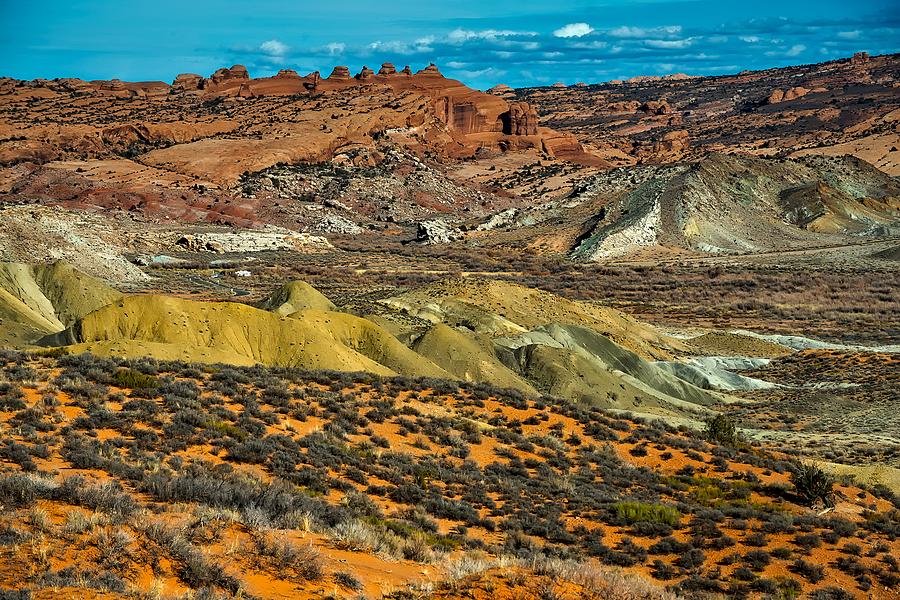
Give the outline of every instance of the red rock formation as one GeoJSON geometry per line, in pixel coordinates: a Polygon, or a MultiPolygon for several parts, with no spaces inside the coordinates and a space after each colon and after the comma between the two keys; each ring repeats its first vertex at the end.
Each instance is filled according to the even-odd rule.
{"type": "Polygon", "coordinates": [[[487,93],[498,95],[502,95],[510,93],[514,91],[510,86],[503,84],[498,84],[487,90],[487,93]]]}
{"type": "Polygon", "coordinates": [[[653,150],[655,154],[682,152],[690,147],[689,140],[689,132],[685,130],[677,130],[666,133],[661,140],[655,142],[653,150]]]}
{"type": "Polygon", "coordinates": [[[437,66],[433,63],[431,63],[426,67],[415,74],[418,75],[433,75],[443,77],[437,66]]]}
{"type": "Polygon", "coordinates": [[[62,91],[74,93],[85,93],[94,91],[93,85],[83,80],[76,78],[61,78],[53,81],[57,85],[53,86],[58,88],[62,91]]]}
{"type": "Polygon", "coordinates": [[[536,135],[538,132],[538,114],[531,105],[525,102],[514,102],[509,105],[508,117],[505,120],[507,125],[504,129],[504,133],[512,135],[536,135]]]}
{"type": "Polygon", "coordinates": [[[783,91],[779,89],[774,90],[767,99],[767,104],[775,104],[792,100],[802,97],[808,94],[810,90],[800,86],[795,87],[783,91]]]}
{"type": "MultiPolygon", "coordinates": [[[[362,110],[357,116],[351,112],[341,123],[333,123],[331,115],[308,132],[309,124],[279,123],[279,136],[259,141],[236,143],[232,140],[202,140],[197,146],[214,146],[224,155],[231,151],[235,160],[218,159],[217,180],[230,181],[237,169],[258,169],[267,166],[271,157],[288,151],[295,160],[321,160],[333,157],[338,140],[351,140],[364,146],[370,144],[374,134],[383,130],[416,127],[423,143],[456,156],[470,156],[481,148],[496,149],[544,148],[547,153],[584,154],[576,139],[539,127],[539,115],[528,102],[516,102],[470,88],[456,80],[445,78],[433,63],[414,74],[408,66],[399,74],[391,63],[384,63],[377,74],[366,66],[353,78],[347,66],[336,66],[328,78],[321,78],[318,71],[304,77],[286,68],[273,77],[251,79],[245,67],[239,65],[219,69],[209,78],[189,73],[178,75],[171,86],[161,82],[130,83],[117,81],[88,83],[77,80],[57,82],[52,85],[71,94],[76,90],[120,97],[129,95],[156,96],[178,102],[177,94],[194,94],[208,97],[251,98],[337,92],[357,95],[363,105],[370,94],[377,110],[384,110],[378,117],[369,117],[371,110],[362,110]],[[265,149],[264,157],[255,162],[249,160],[243,146],[255,145],[265,149]],[[390,98],[406,98],[402,113],[397,113],[390,98]],[[282,141],[295,136],[304,142],[282,141]]],[[[154,145],[169,139],[136,123],[132,126],[103,130],[102,135],[83,135],[85,148],[78,150],[80,142],[65,142],[66,151],[85,156],[100,155],[110,147],[122,152],[134,144],[154,145]]],[[[183,153],[161,149],[152,158],[168,165],[178,163],[191,172],[207,175],[210,167],[199,164],[192,152],[185,148],[183,153]]],[[[494,91],[504,91],[513,101],[511,88],[502,85],[494,91]]]]}
{"type": "Polygon", "coordinates": [[[655,101],[648,101],[639,106],[639,110],[648,114],[657,115],[662,115],[671,114],[672,110],[666,99],[655,101]]]}
{"type": "Polygon", "coordinates": [[[404,68],[401,72],[402,74],[410,76],[412,75],[412,71],[409,65],[408,65],[404,67],[404,68]]]}
{"type": "Polygon", "coordinates": [[[365,81],[372,79],[375,75],[374,71],[366,66],[363,66],[359,74],[355,76],[356,80],[365,81]]]}
{"type": "Polygon", "coordinates": [[[861,65],[869,62],[871,56],[866,52],[857,52],[850,58],[850,63],[853,65],[861,65]]]}
{"type": "Polygon", "coordinates": [[[332,80],[351,80],[351,75],[348,67],[344,66],[335,66],[332,72],[327,79],[332,80]]]}
{"type": "Polygon", "coordinates": [[[177,75],[172,85],[172,91],[176,93],[201,90],[205,87],[206,81],[202,76],[191,73],[185,73],[177,75]]]}
{"type": "Polygon", "coordinates": [[[784,97],[784,101],[788,101],[796,99],[804,96],[809,93],[809,90],[801,86],[797,86],[789,89],[785,92],[784,97]]]}
{"type": "Polygon", "coordinates": [[[640,102],[636,100],[630,100],[628,101],[620,101],[609,104],[607,108],[610,112],[614,112],[633,113],[639,110],[641,106],[640,102]]]}
{"type": "Polygon", "coordinates": [[[220,68],[210,78],[213,84],[218,84],[232,80],[246,80],[250,78],[247,69],[242,65],[235,65],[230,68],[220,68]]]}

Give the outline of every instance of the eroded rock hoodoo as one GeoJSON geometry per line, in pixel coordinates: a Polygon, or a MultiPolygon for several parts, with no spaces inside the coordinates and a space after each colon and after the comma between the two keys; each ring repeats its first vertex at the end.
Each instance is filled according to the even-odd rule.
{"type": "Polygon", "coordinates": [[[335,66],[331,73],[327,79],[332,80],[348,80],[352,79],[348,66],[335,66]]]}

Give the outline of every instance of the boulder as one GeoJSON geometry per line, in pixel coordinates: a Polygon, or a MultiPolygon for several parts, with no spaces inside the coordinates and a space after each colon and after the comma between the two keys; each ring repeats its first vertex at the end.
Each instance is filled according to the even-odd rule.
{"type": "Polygon", "coordinates": [[[666,99],[662,99],[657,101],[647,101],[640,105],[639,110],[651,115],[662,115],[671,114],[672,110],[666,99]]]}
{"type": "Polygon", "coordinates": [[[784,100],[784,91],[780,89],[774,89],[766,100],[766,104],[776,104],[784,100]]]}
{"type": "Polygon", "coordinates": [[[789,89],[785,92],[784,97],[784,101],[788,101],[796,99],[804,96],[808,94],[809,90],[801,86],[797,86],[789,89]]]}
{"type": "Polygon", "coordinates": [[[655,154],[665,154],[681,152],[689,148],[689,132],[685,130],[677,130],[666,133],[660,140],[655,142],[653,150],[655,154]]]}
{"type": "Polygon", "coordinates": [[[381,67],[378,72],[379,75],[393,75],[397,73],[395,66],[391,62],[386,62],[381,65],[381,67]]]}
{"type": "Polygon", "coordinates": [[[774,90],[767,99],[767,104],[774,104],[794,100],[806,95],[811,91],[806,88],[800,86],[795,87],[783,91],[779,89],[774,90]]]}
{"type": "Polygon", "coordinates": [[[437,219],[433,220],[423,221],[418,224],[417,241],[426,244],[446,244],[463,238],[462,232],[459,229],[443,220],[437,219]]]}
{"type": "Polygon", "coordinates": [[[627,101],[620,101],[612,103],[608,105],[608,110],[612,112],[617,112],[632,113],[638,111],[641,107],[641,102],[634,100],[627,101]]]}
{"type": "Polygon", "coordinates": [[[319,224],[318,228],[321,232],[350,235],[356,235],[363,232],[363,228],[348,219],[336,214],[330,213],[325,216],[319,224]]]}

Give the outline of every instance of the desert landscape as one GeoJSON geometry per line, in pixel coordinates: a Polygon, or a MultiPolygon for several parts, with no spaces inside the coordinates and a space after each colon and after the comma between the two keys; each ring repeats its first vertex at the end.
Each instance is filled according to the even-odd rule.
{"type": "MultiPolygon", "coordinates": [[[[0,599],[472,599],[525,600],[727,598],[900,599],[900,54],[859,51],[831,60],[701,74],[666,72],[585,83],[475,86],[445,74],[440,62],[408,66],[375,57],[359,69],[332,63],[315,71],[234,65],[159,81],[62,77],[0,77],[0,599]]],[[[559,40],[633,39],[638,29],[600,31],[574,22],[552,33],[559,40]]],[[[515,31],[450,34],[450,46],[474,40],[514,48],[515,31]]],[[[287,63],[287,48],[265,41],[269,59],[287,63]]],[[[680,48],[670,27],[653,48],[680,48]]]]}

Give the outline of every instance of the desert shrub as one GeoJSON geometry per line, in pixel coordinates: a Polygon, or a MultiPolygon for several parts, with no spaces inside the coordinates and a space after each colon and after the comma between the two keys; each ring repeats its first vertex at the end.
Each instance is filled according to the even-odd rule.
{"type": "Polygon", "coordinates": [[[0,546],[10,546],[20,544],[28,535],[23,531],[10,524],[6,523],[7,524],[0,524],[0,546]]]}
{"type": "Polygon", "coordinates": [[[631,530],[635,535],[643,537],[657,537],[670,536],[674,529],[666,523],[663,523],[651,521],[640,521],[635,523],[631,526],[631,530]]]}
{"type": "Polygon", "coordinates": [[[155,376],[142,373],[131,369],[123,368],[115,371],[110,378],[110,382],[121,388],[136,389],[146,389],[159,387],[159,380],[155,376]]]}
{"type": "Polygon", "coordinates": [[[810,533],[808,534],[799,534],[794,537],[793,543],[805,551],[808,552],[815,548],[821,547],[822,543],[820,536],[814,533],[810,533]]]}
{"type": "Polygon", "coordinates": [[[809,596],[810,600],[853,600],[854,595],[840,588],[832,586],[822,588],[812,591],[809,596]]]}
{"type": "Polygon", "coordinates": [[[215,587],[223,589],[233,595],[237,594],[242,590],[238,579],[228,574],[222,566],[210,560],[202,551],[192,544],[177,530],[158,522],[152,522],[141,526],[141,530],[147,539],[169,554],[176,566],[176,573],[181,580],[192,588],[215,587]]]}
{"type": "Polygon", "coordinates": [[[744,544],[749,546],[756,547],[764,547],[768,545],[768,539],[764,534],[760,532],[756,532],[745,537],[743,541],[744,544]]]}
{"type": "Polygon", "coordinates": [[[835,566],[841,571],[855,577],[863,575],[868,571],[865,565],[856,558],[851,556],[839,556],[835,562],[835,566]]]}
{"type": "Polygon", "coordinates": [[[667,580],[674,579],[678,573],[676,569],[669,564],[661,560],[657,559],[653,561],[652,566],[651,575],[655,578],[661,580],[667,580]]]}
{"type": "Polygon", "coordinates": [[[724,595],[728,590],[723,582],[718,579],[704,576],[698,573],[695,573],[688,576],[677,585],[675,589],[682,592],[687,592],[686,597],[706,597],[712,593],[713,597],[724,595]]]}
{"type": "Polygon", "coordinates": [[[58,499],[116,516],[120,518],[126,518],[136,511],[139,503],[114,480],[98,484],[91,484],[83,476],[75,475],[64,480],[55,492],[54,496],[58,499]]]}
{"type": "Polygon", "coordinates": [[[672,537],[666,537],[651,545],[648,549],[649,553],[654,555],[667,554],[682,554],[690,549],[691,545],[687,543],[679,541],[672,537]]]}
{"type": "Polygon", "coordinates": [[[640,457],[647,456],[648,452],[647,448],[645,444],[638,444],[629,450],[629,454],[636,457],[640,457]]]}
{"type": "Polygon", "coordinates": [[[812,583],[817,583],[824,578],[824,569],[823,567],[807,561],[797,558],[789,567],[791,571],[803,577],[812,583]]]}
{"type": "Polygon", "coordinates": [[[51,488],[52,484],[32,476],[17,473],[0,475],[0,506],[5,510],[31,506],[40,497],[51,488]]]}
{"type": "Polygon", "coordinates": [[[795,529],[793,523],[793,518],[791,515],[780,513],[771,513],[762,526],[763,530],[769,533],[792,533],[795,529]]]}
{"type": "Polygon", "coordinates": [[[355,551],[381,553],[397,557],[400,553],[401,540],[397,535],[383,528],[378,527],[359,519],[340,522],[327,533],[339,548],[355,551]]]}
{"type": "Polygon", "coordinates": [[[862,548],[859,544],[851,542],[847,542],[841,549],[841,551],[847,554],[856,556],[860,556],[862,552],[862,548]]]}
{"type": "Polygon", "coordinates": [[[738,436],[736,426],[731,418],[724,414],[720,414],[706,420],[704,434],[708,440],[727,445],[734,446],[738,441],[738,436]]]}
{"type": "Polygon", "coordinates": [[[285,572],[293,578],[310,581],[316,581],[322,578],[323,574],[322,560],[318,551],[311,545],[299,545],[282,536],[263,533],[254,535],[254,543],[257,554],[261,557],[265,557],[272,566],[277,569],[280,575],[284,576],[285,572]]]}
{"type": "Polygon", "coordinates": [[[363,585],[361,581],[352,573],[344,571],[338,571],[333,574],[334,582],[340,586],[356,592],[362,591],[363,585]]]}
{"type": "Polygon", "coordinates": [[[692,548],[680,556],[675,561],[676,565],[685,569],[689,570],[701,567],[704,563],[706,559],[705,553],[701,550],[696,548],[692,548]]]}
{"type": "Polygon", "coordinates": [[[764,550],[758,549],[756,550],[752,550],[746,553],[743,557],[744,563],[751,569],[755,571],[762,571],[771,561],[770,553],[764,550]]]}
{"type": "Polygon", "coordinates": [[[855,522],[840,518],[833,518],[828,521],[828,525],[834,533],[841,537],[845,537],[850,536],[856,533],[858,527],[855,522]]]}
{"type": "Polygon", "coordinates": [[[134,539],[125,531],[117,529],[102,528],[94,535],[92,540],[99,553],[98,561],[101,566],[110,570],[124,573],[132,557],[129,548],[134,539]]]}
{"type": "Polygon", "coordinates": [[[776,597],[776,595],[779,590],[778,584],[774,580],[762,578],[756,578],[751,580],[749,586],[752,591],[758,592],[766,595],[766,597],[771,598],[776,597]]]}
{"type": "Polygon", "coordinates": [[[49,571],[41,576],[39,582],[41,586],[53,588],[78,587],[110,592],[123,593],[126,588],[125,582],[116,575],[108,571],[95,572],[91,571],[80,571],[75,567],[67,567],[56,571],[49,571]]]}
{"type": "Polygon", "coordinates": [[[798,497],[807,505],[813,505],[820,501],[829,506],[833,505],[833,492],[834,478],[817,466],[811,463],[800,463],[791,470],[791,481],[798,497]]]}
{"type": "Polygon", "coordinates": [[[672,527],[677,527],[680,523],[681,514],[676,508],[658,504],[651,504],[639,502],[620,502],[614,505],[614,509],[618,519],[629,524],[633,524],[641,522],[662,523],[672,527]]]}
{"type": "Polygon", "coordinates": [[[784,576],[777,576],[775,580],[777,587],[777,595],[782,598],[787,599],[793,599],[799,597],[802,591],[802,586],[800,582],[792,578],[784,576]]]}
{"type": "Polygon", "coordinates": [[[790,558],[793,554],[792,550],[783,546],[779,546],[772,549],[771,552],[772,556],[781,560],[786,560],[790,558]]]}

